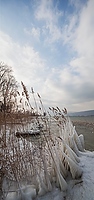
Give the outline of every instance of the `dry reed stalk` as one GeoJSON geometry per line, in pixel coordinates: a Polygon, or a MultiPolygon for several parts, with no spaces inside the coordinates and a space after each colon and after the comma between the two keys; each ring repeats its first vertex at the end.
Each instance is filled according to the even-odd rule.
{"type": "MultiPolygon", "coordinates": [[[[59,186],[62,190],[66,188],[65,175],[66,177],[66,167],[64,166],[66,162],[65,160],[65,156],[62,155],[62,148],[60,144],[60,142],[58,142],[57,136],[54,135],[53,130],[53,125],[55,126],[54,128],[59,127],[59,131],[65,130],[64,135],[65,134],[67,130],[65,129],[69,122],[66,117],[67,113],[67,109],[62,110],[58,107],[54,108],[55,107],[49,108],[51,114],[46,112],[45,111],[41,98],[39,94],[37,94],[38,96],[41,107],[40,112],[41,110],[40,116],[36,115],[35,116],[32,121],[32,119],[31,115],[29,118],[27,111],[30,108],[32,112],[32,105],[31,105],[29,97],[28,92],[25,86],[22,81],[22,83],[23,91],[25,95],[26,99],[25,105],[23,105],[23,99],[21,99],[22,106],[20,112],[19,112],[18,105],[16,111],[17,112],[11,113],[11,126],[9,134],[9,136],[7,136],[7,129],[5,125],[6,145],[7,146],[2,147],[2,166],[4,166],[5,174],[5,176],[16,181],[18,185],[19,190],[21,191],[22,184],[25,180],[25,184],[31,183],[36,184],[37,191],[38,189],[39,191],[39,187],[43,187],[43,182],[45,186],[44,188],[46,192],[52,189],[52,185],[51,181],[55,182],[52,177],[51,178],[53,172],[56,180],[56,181],[59,185],[59,186]],[[35,135],[34,140],[34,142],[31,138],[31,142],[24,138],[16,138],[16,130],[21,131],[26,131],[28,127],[28,123],[30,123],[30,120],[37,125],[43,123],[44,126],[38,139],[35,135]],[[41,182],[41,186],[39,185],[39,181],[41,182]],[[44,111],[47,114],[43,115],[44,111]],[[20,124],[15,124],[20,121],[20,124]],[[19,116],[18,120],[16,117],[19,116]],[[13,122],[15,123],[13,127],[13,122]],[[64,175],[64,171],[65,169],[65,173],[64,175]]],[[[36,109],[38,115],[38,106],[35,97],[33,87],[32,89],[33,98],[34,100],[36,109]]],[[[72,128],[68,127],[70,134],[72,134],[72,128]]],[[[66,146],[64,150],[63,148],[64,153],[66,153],[66,146]]],[[[70,123],[69,126],[71,125],[70,123]]]]}

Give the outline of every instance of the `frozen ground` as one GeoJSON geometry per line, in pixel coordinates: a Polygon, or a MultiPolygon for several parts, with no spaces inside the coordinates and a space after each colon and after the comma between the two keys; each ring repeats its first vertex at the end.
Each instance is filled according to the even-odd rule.
{"type": "Polygon", "coordinates": [[[85,153],[81,153],[84,154],[80,156],[80,166],[81,166],[83,170],[83,174],[81,179],[77,180],[72,180],[74,179],[69,178],[69,180],[67,180],[68,184],[68,189],[66,193],[62,192],[57,188],[53,189],[53,191],[48,193],[44,196],[36,198],[38,200],[79,200],[94,200],[94,152],[90,152],[88,151],[85,153]]]}
{"type": "MultiPolygon", "coordinates": [[[[38,196],[34,198],[36,200],[94,200],[94,152],[87,151],[84,153],[80,153],[83,155],[80,155],[80,163],[79,163],[83,171],[83,174],[81,178],[76,180],[72,180],[74,179],[69,175],[67,178],[68,187],[66,192],[61,191],[60,189],[55,187],[52,191],[47,193],[43,196],[39,197],[38,196]]],[[[13,198],[12,194],[11,194],[4,199],[8,200],[17,200],[20,198],[13,198]]],[[[28,195],[25,199],[25,200],[32,200],[34,199],[29,196],[28,198],[28,195]]],[[[23,197],[22,200],[24,200],[24,199],[23,197]]],[[[14,193],[13,194],[14,196],[14,193]]]]}
{"type": "MultiPolygon", "coordinates": [[[[17,155],[17,159],[19,155],[23,155],[19,160],[21,161],[17,163],[18,170],[21,163],[22,163],[22,167],[20,173],[23,172],[23,167],[28,164],[32,162],[32,159],[27,162],[22,162],[29,157],[23,156],[28,151],[29,155],[33,156],[34,163],[37,170],[34,177],[32,176],[30,176],[30,182],[32,177],[31,185],[25,181],[19,182],[18,176],[16,174],[16,180],[13,187],[13,179],[12,184],[5,178],[2,185],[3,191],[4,200],[61,200],[94,200],[94,152],[86,151],[84,149],[84,140],[83,135],[78,135],[74,127],[69,119],[67,117],[66,122],[63,127],[61,121],[60,122],[61,127],[60,131],[60,135],[59,137],[51,135],[48,141],[45,135],[45,141],[46,141],[45,145],[41,148],[41,152],[38,147],[32,151],[33,146],[27,145],[28,148],[19,148],[20,142],[13,143],[18,145],[18,149],[17,153],[22,153],[17,155]],[[52,192],[46,192],[50,190],[52,192]],[[59,188],[55,187],[58,185],[59,188]],[[26,150],[25,153],[24,149],[26,150]]],[[[11,158],[11,154],[12,149],[11,148],[7,157],[11,158]]],[[[12,160],[12,165],[9,165],[14,167],[13,162],[15,159],[12,160]]],[[[17,168],[12,168],[14,173],[14,171],[17,168]]],[[[31,169],[30,171],[31,175],[33,174],[31,169]]],[[[8,170],[10,176],[11,171],[8,170]]],[[[26,172],[28,172],[28,167],[26,172]]],[[[23,179],[23,173],[22,176],[23,179]]],[[[14,146],[13,147],[15,150],[14,146]]]]}

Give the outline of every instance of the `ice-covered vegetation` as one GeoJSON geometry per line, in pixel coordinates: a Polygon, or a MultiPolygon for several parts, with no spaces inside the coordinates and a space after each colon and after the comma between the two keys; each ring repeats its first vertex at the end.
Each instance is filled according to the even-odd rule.
{"type": "MultiPolygon", "coordinates": [[[[41,98],[39,94],[37,95],[39,99],[40,105],[38,107],[33,89],[32,88],[32,93],[36,108],[35,107],[36,112],[35,116],[31,117],[33,118],[28,121],[25,115],[26,121],[21,117],[22,123],[19,124],[21,125],[17,125],[16,120],[14,125],[10,122],[8,126],[7,122],[7,118],[5,118],[6,123],[2,124],[1,133],[1,145],[2,147],[1,152],[2,164],[1,168],[3,175],[2,188],[2,192],[3,198],[7,200],[12,199],[31,199],[40,196],[42,196],[48,192],[53,190],[54,187],[60,188],[61,191],[66,192],[68,187],[67,178],[70,174],[71,179],[77,179],[81,178],[83,171],[79,164],[80,160],[80,156],[84,150],[84,139],[82,135],[78,136],[78,135],[69,118],[67,114],[67,110],[64,108],[62,111],[60,108],[56,107],[49,108],[49,112],[45,110],[41,98]],[[38,138],[37,139],[36,135],[33,141],[29,139],[21,137],[19,138],[16,137],[16,131],[20,129],[20,131],[27,129],[27,125],[32,123],[36,123],[36,125],[42,124],[43,127],[38,138]],[[6,140],[4,144],[4,136],[6,136],[6,140]]],[[[30,103],[29,95],[24,84],[22,82],[23,89],[26,99],[27,103],[30,108],[34,110],[30,103]]],[[[25,107],[24,110],[25,113],[25,107]]]]}
{"type": "MultiPolygon", "coordinates": [[[[84,140],[83,135],[78,135],[75,128],[71,122],[66,109],[61,109],[58,107],[51,107],[46,111],[43,104],[40,94],[35,95],[33,88],[31,88],[31,93],[33,100],[33,105],[31,104],[31,100],[25,85],[21,81],[22,87],[22,93],[17,92],[15,96],[15,105],[9,113],[6,109],[2,110],[0,117],[0,153],[1,161],[0,172],[1,176],[0,181],[0,198],[6,200],[16,200],[49,199],[55,199],[53,200],[62,199],[69,199],[67,191],[69,191],[71,197],[71,191],[75,184],[81,184],[83,181],[82,177],[84,169],[82,163],[82,156],[86,156],[89,157],[89,154],[85,151],[84,146],[84,140]],[[31,129],[31,125],[41,126],[40,132],[40,136],[21,137],[16,137],[16,132],[27,131],[31,129]],[[70,180],[72,184],[70,190],[70,180]],[[52,193],[52,197],[48,195],[52,193]]],[[[94,157],[93,153],[91,156],[94,157]]]]}

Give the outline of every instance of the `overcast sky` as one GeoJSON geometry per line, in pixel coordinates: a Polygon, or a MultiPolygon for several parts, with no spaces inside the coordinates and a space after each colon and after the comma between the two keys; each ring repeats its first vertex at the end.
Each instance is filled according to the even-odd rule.
{"type": "Polygon", "coordinates": [[[13,68],[15,78],[18,82],[23,81],[29,90],[33,86],[34,91],[40,93],[44,104],[50,106],[58,106],[61,108],[66,107],[70,111],[77,111],[94,109],[94,0],[0,0],[0,60],[13,68]]]}

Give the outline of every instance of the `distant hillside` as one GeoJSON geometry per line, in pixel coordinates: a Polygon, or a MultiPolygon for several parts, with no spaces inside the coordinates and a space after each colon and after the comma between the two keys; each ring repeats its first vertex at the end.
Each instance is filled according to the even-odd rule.
{"type": "Polygon", "coordinates": [[[94,116],[94,110],[90,110],[86,111],[75,112],[71,113],[73,112],[69,113],[69,116],[94,116]]]}

